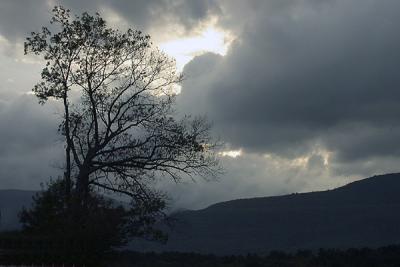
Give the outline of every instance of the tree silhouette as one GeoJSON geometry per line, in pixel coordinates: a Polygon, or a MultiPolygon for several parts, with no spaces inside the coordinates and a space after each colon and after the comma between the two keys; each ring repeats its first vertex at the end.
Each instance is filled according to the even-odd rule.
{"type": "MultiPolygon", "coordinates": [[[[46,63],[41,75],[42,79],[32,90],[43,105],[49,98],[62,102],[64,116],[59,128],[65,138],[64,207],[70,207],[78,218],[84,217],[90,207],[91,200],[98,193],[120,194],[129,197],[131,210],[131,222],[138,222],[142,217],[149,226],[155,222],[154,218],[165,208],[165,195],[154,189],[153,184],[159,178],[168,177],[177,182],[185,177],[194,175],[209,178],[216,176],[221,168],[215,156],[216,143],[210,135],[210,124],[203,118],[192,118],[185,116],[181,119],[176,119],[174,109],[175,89],[182,80],[182,75],[176,71],[176,62],[152,46],[149,36],[139,31],[130,29],[124,32],[109,28],[99,14],[93,16],[85,12],[80,16],[71,16],[70,11],[60,6],[55,6],[51,22],[54,33],[48,28],[44,26],[40,32],[32,32],[25,42],[25,54],[31,53],[42,56],[46,63]]],[[[137,234],[136,223],[130,223],[130,233],[137,234]]]]}

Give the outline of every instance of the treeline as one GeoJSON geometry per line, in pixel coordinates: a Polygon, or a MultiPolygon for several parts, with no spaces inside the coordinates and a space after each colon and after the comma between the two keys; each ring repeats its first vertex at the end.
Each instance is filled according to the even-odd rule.
{"type": "MultiPolygon", "coordinates": [[[[92,266],[125,267],[129,266],[144,267],[217,267],[316,267],[392,267],[400,266],[400,245],[392,245],[375,249],[367,248],[354,248],[345,250],[333,249],[320,249],[315,251],[307,250],[300,250],[294,253],[278,251],[273,251],[264,255],[255,254],[222,256],[193,253],[181,253],[177,252],[155,253],[154,252],[144,253],[129,251],[125,251],[113,252],[107,255],[92,255],[91,259],[85,258],[86,266],[92,266]]],[[[79,259],[79,252],[71,253],[54,245],[48,240],[40,239],[30,240],[14,239],[16,236],[5,238],[4,232],[0,243],[0,265],[21,264],[29,265],[32,264],[66,264],[79,266],[83,259],[79,259]]],[[[67,247],[71,248],[70,243],[67,247]]]]}
{"type": "Polygon", "coordinates": [[[62,266],[85,266],[89,267],[93,266],[100,267],[105,266],[104,263],[111,260],[112,254],[94,249],[97,246],[91,245],[99,240],[93,240],[89,239],[80,241],[75,238],[65,239],[67,238],[59,239],[53,236],[39,235],[33,235],[15,231],[16,232],[4,232],[0,233],[0,266],[28,265],[26,266],[37,265],[39,266],[44,265],[53,266],[54,264],[62,266]]]}
{"type": "Polygon", "coordinates": [[[290,253],[275,251],[263,256],[255,254],[226,256],[206,255],[191,253],[151,253],[121,252],[115,257],[116,261],[109,266],[116,267],[134,266],[139,267],[179,267],[262,267],[344,267],[396,267],[400,266],[400,245],[393,245],[374,249],[366,248],[342,250],[336,249],[320,249],[314,252],[309,250],[300,250],[295,253],[290,253]]]}

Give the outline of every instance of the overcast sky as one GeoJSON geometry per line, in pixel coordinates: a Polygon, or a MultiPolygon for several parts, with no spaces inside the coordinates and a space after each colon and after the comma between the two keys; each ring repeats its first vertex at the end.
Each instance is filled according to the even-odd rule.
{"type": "Polygon", "coordinates": [[[378,174],[398,171],[400,163],[400,36],[398,28],[400,24],[400,0],[190,0],[153,0],[117,1],[95,0],[80,1],[30,0],[1,0],[0,8],[0,188],[39,189],[42,182],[61,173],[62,143],[57,131],[61,110],[53,102],[40,107],[34,96],[29,93],[34,84],[39,81],[43,62],[38,58],[23,55],[23,42],[28,33],[48,24],[53,6],[60,3],[77,14],[84,11],[100,13],[112,27],[140,29],[151,35],[154,43],[176,58],[186,77],[177,104],[179,113],[204,114],[214,123],[214,133],[226,143],[225,153],[220,154],[226,172],[218,181],[175,184],[164,181],[159,186],[171,194],[171,206],[179,208],[201,208],[218,201],[248,197],[273,195],[333,188],[353,180],[378,174]]]}

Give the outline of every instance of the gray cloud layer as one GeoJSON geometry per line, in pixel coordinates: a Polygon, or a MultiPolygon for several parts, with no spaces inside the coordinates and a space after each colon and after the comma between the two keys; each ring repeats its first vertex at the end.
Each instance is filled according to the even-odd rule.
{"type": "Polygon", "coordinates": [[[400,155],[399,139],[400,135],[400,75],[397,74],[400,62],[400,39],[397,28],[400,23],[400,2],[396,0],[333,0],[273,0],[269,1],[213,0],[106,1],[102,0],[76,1],[17,1],[5,0],[0,3],[0,75],[0,90],[0,188],[15,187],[25,188],[38,187],[39,182],[60,172],[52,167],[62,156],[56,131],[58,122],[56,105],[38,106],[33,96],[24,94],[38,81],[41,65],[34,62],[32,58],[22,57],[22,42],[27,33],[48,24],[53,3],[61,3],[79,13],[86,10],[90,12],[100,11],[117,26],[138,27],[156,35],[171,34],[177,36],[196,27],[211,16],[218,16],[218,25],[237,36],[226,56],[207,54],[197,57],[185,67],[186,78],[179,100],[180,112],[208,115],[214,122],[216,132],[233,149],[243,148],[244,155],[235,159],[223,158],[227,173],[218,183],[205,183],[177,185],[165,183],[161,185],[176,196],[177,206],[200,207],[216,201],[240,197],[269,195],[326,188],[341,184],[357,177],[383,172],[396,171],[400,155]],[[325,165],[326,156],[322,152],[329,152],[329,164],[325,165]]]}
{"type": "Polygon", "coordinates": [[[400,137],[399,119],[400,115],[400,76],[397,72],[400,62],[400,38],[397,32],[400,21],[400,1],[341,1],[280,1],[259,1],[256,9],[252,9],[252,18],[244,23],[238,40],[234,43],[226,57],[209,54],[195,59],[184,69],[190,77],[185,85],[181,97],[182,106],[189,110],[197,103],[198,111],[206,112],[214,120],[219,131],[233,146],[260,153],[271,152],[281,155],[296,156],[307,153],[317,144],[335,152],[338,160],[360,160],[376,156],[399,156],[400,148],[394,141],[400,137]]]}
{"type": "Polygon", "coordinates": [[[189,31],[199,23],[210,16],[220,14],[221,10],[214,0],[157,0],[135,1],[124,0],[118,1],[96,0],[85,1],[71,0],[66,1],[62,0],[47,1],[43,0],[37,1],[23,0],[19,1],[7,0],[1,1],[0,18],[0,33],[13,42],[24,39],[26,34],[48,24],[53,6],[60,4],[78,14],[85,11],[93,13],[100,12],[105,17],[109,19],[111,23],[115,22],[119,27],[134,27],[148,32],[154,30],[164,31],[171,25],[179,28],[167,29],[172,33],[175,31],[189,31]],[[125,21],[129,25],[122,25],[125,21]]]}
{"type": "Polygon", "coordinates": [[[57,118],[54,114],[54,109],[49,107],[45,108],[38,105],[36,99],[31,95],[22,95],[7,102],[1,110],[0,115],[1,128],[0,135],[0,188],[10,188],[37,189],[40,187],[40,183],[48,180],[51,175],[54,178],[60,175],[62,145],[56,131],[57,118]]]}

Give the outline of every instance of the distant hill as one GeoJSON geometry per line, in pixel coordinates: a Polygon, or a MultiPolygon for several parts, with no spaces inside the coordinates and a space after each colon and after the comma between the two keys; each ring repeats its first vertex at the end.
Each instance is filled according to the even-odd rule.
{"type": "Polygon", "coordinates": [[[18,214],[23,206],[30,207],[32,202],[32,198],[36,191],[14,190],[0,190],[0,210],[1,214],[0,223],[0,231],[18,229],[20,226],[18,218],[18,214]]]}
{"type": "Polygon", "coordinates": [[[170,234],[170,239],[167,245],[157,245],[145,242],[137,242],[132,245],[133,249],[144,250],[192,252],[226,254],[264,253],[273,250],[287,250],[327,248],[372,247],[382,246],[390,244],[400,244],[400,174],[387,174],[364,179],[333,190],[318,192],[295,194],[281,196],[234,200],[215,204],[205,209],[194,211],[184,211],[175,215],[177,222],[175,228],[170,234]]]}
{"type": "MultiPolygon", "coordinates": [[[[234,200],[215,204],[205,209],[194,211],[183,211],[175,214],[176,223],[174,229],[170,233],[170,240],[165,246],[147,242],[133,242],[131,249],[146,251],[172,251],[227,254],[263,253],[272,250],[287,250],[327,248],[374,247],[400,243],[400,174],[387,174],[364,179],[333,190],[318,192],[294,194],[282,196],[234,200]]],[[[14,229],[19,227],[17,215],[23,206],[30,206],[35,191],[5,190],[0,190],[0,210],[2,214],[2,219],[0,223],[0,230],[9,229],[14,229]]]]}

